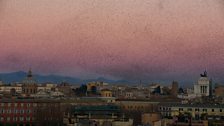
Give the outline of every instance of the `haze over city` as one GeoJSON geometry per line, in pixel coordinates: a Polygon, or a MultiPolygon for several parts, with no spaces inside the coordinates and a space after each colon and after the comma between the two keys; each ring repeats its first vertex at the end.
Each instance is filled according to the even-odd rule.
{"type": "Polygon", "coordinates": [[[223,42],[224,38],[224,2],[220,0],[119,0],[56,0],[52,1],[42,0],[35,1],[25,0],[0,0],[0,69],[1,72],[10,72],[23,70],[27,70],[31,67],[34,72],[38,74],[56,74],[84,78],[93,78],[102,77],[114,79],[153,81],[170,81],[174,80],[190,82],[194,81],[198,78],[200,73],[206,69],[209,75],[218,82],[224,82],[223,78],[224,72],[224,46],[223,42]]]}

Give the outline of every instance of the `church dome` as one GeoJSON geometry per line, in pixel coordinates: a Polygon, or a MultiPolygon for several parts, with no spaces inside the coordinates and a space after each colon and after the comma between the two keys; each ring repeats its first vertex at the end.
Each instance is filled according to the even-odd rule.
{"type": "Polygon", "coordinates": [[[33,71],[29,70],[27,76],[23,81],[22,83],[25,84],[36,84],[36,82],[33,78],[32,72],[33,71]]]}

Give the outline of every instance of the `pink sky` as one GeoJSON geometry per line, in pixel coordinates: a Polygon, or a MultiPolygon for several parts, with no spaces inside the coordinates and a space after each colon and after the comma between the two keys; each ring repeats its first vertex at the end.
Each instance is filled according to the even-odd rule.
{"type": "Polygon", "coordinates": [[[0,0],[0,43],[1,47],[0,52],[0,72],[7,72],[21,70],[27,70],[30,66],[36,73],[49,74],[57,74],[81,77],[84,78],[92,78],[101,76],[105,77],[122,79],[167,80],[190,79],[199,75],[204,69],[208,69],[209,73],[219,80],[224,74],[224,4],[221,0],[102,0],[18,0],[0,0]]]}

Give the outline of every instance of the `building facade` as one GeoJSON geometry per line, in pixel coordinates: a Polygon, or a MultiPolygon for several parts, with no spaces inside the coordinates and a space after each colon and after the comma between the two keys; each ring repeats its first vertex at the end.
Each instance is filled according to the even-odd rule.
{"type": "Polygon", "coordinates": [[[201,76],[197,82],[194,86],[194,94],[197,96],[195,97],[207,96],[211,95],[211,85],[212,83],[210,79],[208,78],[206,70],[203,75],[202,73],[201,76]]]}
{"type": "Polygon", "coordinates": [[[0,125],[18,125],[25,126],[23,125],[30,126],[37,126],[50,125],[54,124],[55,125],[59,125],[62,123],[63,115],[60,110],[60,103],[59,101],[45,100],[22,99],[1,99],[0,108],[0,125]]]}
{"type": "Polygon", "coordinates": [[[216,117],[222,119],[224,119],[224,105],[205,104],[175,104],[169,103],[171,104],[163,104],[159,105],[159,111],[163,117],[170,118],[172,118],[176,116],[185,115],[190,115],[193,120],[207,119],[207,118],[211,117],[216,117]]]}
{"type": "Polygon", "coordinates": [[[9,124],[11,125],[16,124],[20,124],[33,125],[35,123],[35,119],[34,115],[36,115],[33,113],[36,113],[35,108],[37,107],[37,103],[25,101],[15,101],[5,100],[1,100],[0,106],[0,124],[4,125],[9,124]]]}
{"type": "Polygon", "coordinates": [[[112,91],[108,89],[103,89],[99,92],[101,92],[100,95],[101,93],[101,97],[112,97],[112,91]]]}
{"type": "Polygon", "coordinates": [[[216,86],[215,89],[215,96],[218,97],[224,97],[224,86],[220,85],[218,86],[216,86]]]}
{"type": "Polygon", "coordinates": [[[118,106],[114,105],[100,105],[96,106],[92,105],[88,105],[84,106],[75,106],[73,107],[71,112],[66,115],[63,122],[64,122],[65,125],[71,125],[78,126],[76,125],[85,126],[132,126],[133,124],[133,120],[128,118],[123,114],[122,114],[120,109],[118,106]]]}

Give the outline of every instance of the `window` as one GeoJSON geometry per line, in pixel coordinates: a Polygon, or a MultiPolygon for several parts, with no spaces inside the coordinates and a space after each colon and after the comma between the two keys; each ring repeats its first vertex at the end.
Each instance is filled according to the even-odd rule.
{"type": "Polygon", "coordinates": [[[24,114],[24,110],[20,110],[20,113],[23,114],[24,114]]]}
{"type": "Polygon", "coordinates": [[[14,105],[16,108],[18,104],[16,103],[14,103],[14,105]]]}
{"type": "Polygon", "coordinates": [[[26,121],[30,121],[30,117],[26,117],[26,121]]]}
{"type": "Polygon", "coordinates": [[[214,109],[212,109],[212,112],[214,112],[214,109]]]}
{"type": "Polygon", "coordinates": [[[192,108],[188,108],[188,111],[192,111],[192,108]]]}
{"type": "Polygon", "coordinates": [[[24,105],[23,103],[20,104],[22,108],[24,105]]]}
{"type": "Polygon", "coordinates": [[[199,108],[197,108],[194,110],[199,112],[199,108]]]}
{"type": "Polygon", "coordinates": [[[38,105],[35,103],[33,103],[33,106],[36,107],[38,105]]]}
{"type": "Polygon", "coordinates": [[[168,113],[168,116],[171,117],[171,113],[168,113]]]}
{"type": "Polygon", "coordinates": [[[183,108],[179,108],[179,111],[183,111],[183,108]]]}
{"type": "Polygon", "coordinates": [[[12,106],[11,105],[11,103],[8,103],[8,107],[12,106]]]}
{"type": "Polygon", "coordinates": [[[23,121],[24,119],[24,117],[20,117],[20,121],[23,121]]]}
{"type": "Polygon", "coordinates": [[[220,109],[220,112],[222,112],[222,109],[220,109]]]}
{"type": "Polygon", "coordinates": [[[4,117],[2,117],[1,116],[0,121],[4,121],[4,117]]]}
{"type": "Polygon", "coordinates": [[[13,117],[13,121],[17,121],[17,117],[13,117]]]}
{"type": "Polygon", "coordinates": [[[7,117],[7,121],[10,121],[10,117],[7,117]]]}
{"type": "Polygon", "coordinates": [[[4,107],[4,103],[1,103],[1,106],[4,107]]]}
{"type": "Polygon", "coordinates": [[[207,112],[207,109],[203,109],[203,112],[207,112]]]}
{"type": "Polygon", "coordinates": [[[30,107],[30,103],[28,103],[27,106],[30,107]]]}
{"type": "Polygon", "coordinates": [[[6,112],[10,114],[11,113],[11,109],[10,109],[6,112]]]}

